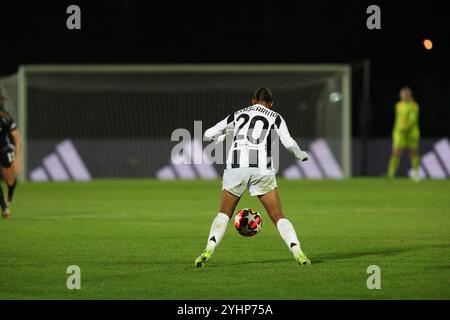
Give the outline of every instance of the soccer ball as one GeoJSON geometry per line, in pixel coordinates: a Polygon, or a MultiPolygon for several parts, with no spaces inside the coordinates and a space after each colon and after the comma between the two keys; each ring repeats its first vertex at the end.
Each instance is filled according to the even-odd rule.
{"type": "Polygon", "coordinates": [[[255,210],[246,208],[239,211],[236,216],[234,221],[234,225],[236,229],[242,236],[246,236],[248,237],[253,236],[261,230],[262,226],[262,220],[260,214],[255,210]]]}

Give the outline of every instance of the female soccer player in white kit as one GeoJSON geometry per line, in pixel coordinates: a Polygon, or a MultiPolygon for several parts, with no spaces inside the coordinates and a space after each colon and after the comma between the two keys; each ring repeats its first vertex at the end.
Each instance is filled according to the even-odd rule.
{"type": "Polygon", "coordinates": [[[276,182],[275,171],[272,164],[271,143],[270,130],[274,130],[279,135],[281,143],[298,159],[305,162],[308,158],[308,154],[300,149],[297,143],[290,135],[284,119],[276,112],[271,110],[273,102],[271,89],[265,88],[259,88],[252,99],[253,105],[235,112],[206,131],[204,135],[206,139],[219,141],[223,140],[228,136],[233,136],[233,143],[228,154],[226,168],[223,175],[221,204],[219,212],[212,223],[205,250],[195,261],[195,267],[203,268],[211,257],[215,249],[222,239],[229,221],[244,191],[248,188],[251,196],[258,196],[269,216],[279,231],[281,236],[293,254],[298,263],[302,265],[311,263],[303,252],[293,226],[284,216],[282,210],[276,182]]]}

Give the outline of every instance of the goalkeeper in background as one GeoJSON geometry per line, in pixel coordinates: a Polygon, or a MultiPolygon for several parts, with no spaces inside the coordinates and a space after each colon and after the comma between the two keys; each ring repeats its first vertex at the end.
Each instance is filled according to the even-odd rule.
{"type": "Polygon", "coordinates": [[[420,160],[418,153],[418,149],[420,137],[419,122],[419,107],[416,101],[414,100],[411,89],[408,87],[403,87],[400,91],[400,101],[396,103],[395,110],[396,114],[395,118],[395,122],[392,135],[393,139],[392,155],[389,162],[389,166],[387,176],[390,178],[394,178],[401,158],[402,152],[406,147],[409,151],[409,156],[413,170],[412,180],[416,181],[420,180],[419,170],[420,160]]]}
{"type": "Polygon", "coordinates": [[[3,102],[7,99],[1,96],[0,97],[0,164],[2,168],[2,174],[7,186],[7,198],[5,199],[2,186],[0,184],[0,205],[2,212],[2,217],[7,219],[10,215],[10,211],[7,205],[12,202],[15,188],[17,184],[17,180],[16,176],[20,170],[20,159],[19,159],[21,147],[21,142],[20,135],[14,120],[8,112],[4,108],[3,102]]]}

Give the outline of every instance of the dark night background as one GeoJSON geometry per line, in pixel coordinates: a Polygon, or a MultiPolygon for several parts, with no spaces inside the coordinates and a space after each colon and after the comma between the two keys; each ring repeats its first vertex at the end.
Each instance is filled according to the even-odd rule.
{"type": "Polygon", "coordinates": [[[1,4],[0,29],[2,33],[0,56],[0,75],[15,73],[19,64],[61,63],[348,63],[353,65],[353,135],[357,137],[361,134],[360,117],[362,73],[359,67],[361,60],[368,57],[371,62],[370,117],[365,127],[369,136],[390,136],[394,116],[393,107],[397,99],[399,88],[404,85],[411,86],[421,107],[421,123],[422,135],[431,137],[450,136],[450,29],[447,24],[445,1],[408,2],[404,1],[269,1],[224,2],[220,1],[169,1],[104,0],[85,2],[79,1],[31,2],[9,1],[1,4]],[[66,7],[71,4],[80,5],[82,14],[82,30],[74,31],[66,29],[66,7]],[[381,7],[381,30],[367,30],[366,25],[366,7],[374,3],[381,7]],[[435,46],[429,52],[423,48],[422,40],[429,37],[435,46]]]}

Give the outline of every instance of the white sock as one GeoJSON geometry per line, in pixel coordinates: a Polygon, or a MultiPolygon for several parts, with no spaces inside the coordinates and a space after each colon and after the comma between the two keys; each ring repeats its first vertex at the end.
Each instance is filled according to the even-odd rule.
{"type": "Polygon", "coordinates": [[[290,250],[293,254],[295,257],[301,250],[300,243],[297,237],[297,235],[293,226],[290,222],[290,221],[284,218],[278,220],[277,224],[277,228],[279,231],[281,236],[290,250]]]}
{"type": "Polygon", "coordinates": [[[222,239],[227,227],[228,223],[230,219],[229,218],[226,214],[222,213],[218,213],[212,223],[207,243],[206,249],[211,251],[213,252],[222,239]]]}

